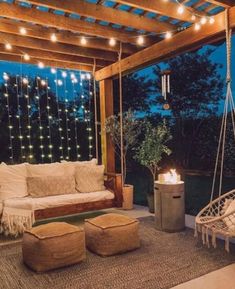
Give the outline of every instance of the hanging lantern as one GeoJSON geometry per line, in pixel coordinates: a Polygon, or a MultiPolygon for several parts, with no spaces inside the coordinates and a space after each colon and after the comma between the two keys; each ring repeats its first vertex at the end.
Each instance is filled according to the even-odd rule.
{"type": "Polygon", "coordinates": [[[162,71],[161,74],[162,91],[162,95],[164,100],[163,109],[165,110],[169,110],[170,108],[170,106],[168,102],[168,98],[170,94],[170,77],[171,71],[169,70],[164,70],[166,71],[162,71]]]}

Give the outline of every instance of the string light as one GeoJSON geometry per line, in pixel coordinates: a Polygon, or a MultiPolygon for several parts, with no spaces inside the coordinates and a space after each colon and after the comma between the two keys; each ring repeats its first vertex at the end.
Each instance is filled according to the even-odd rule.
{"type": "Polygon", "coordinates": [[[203,25],[207,23],[207,18],[205,17],[203,17],[200,19],[200,23],[203,25]]]}
{"type": "Polygon", "coordinates": [[[138,36],[137,41],[138,46],[139,45],[143,45],[144,43],[144,37],[142,36],[138,36]]]}
{"type": "Polygon", "coordinates": [[[38,65],[39,68],[42,69],[45,67],[43,62],[39,62],[38,65]]]}
{"type": "Polygon", "coordinates": [[[58,71],[54,68],[51,68],[51,73],[54,74],[58,71]]]}
{"type": "Polygon", "coordinates": [[[210,17],[209,19],[209,23],[212,24],[216,23],[215,22],[215,21],[214,17],[210,17]]]}
{"type": "Polygon", "coordinates": [[[6,49],[8,50],[12,50],[12,45],[10,43],[6,43],[5,46],[6,49]]]}
{"type": "Polygon", "coordinates": [[[171,32],[168,32],[165,34],[165,38],[168,39],[172,38],[172,33],[171,32]]]}
{"type": "Polygon", "coordinates": [[[28,54],[24,54],[23,56],[24,60],[29,61],[30,60],[30,56],[28,54]]]}
{"type": "Polygon", "coordinates": [[[67,77],[67,73],[64,71],[62,71],[62,77],[65,78],[67,77]]]}
{"type": "MultiPolygon", "coordinates": [[[[43,82],[44,86],[46,86],[46,104],[47,114],[48,130],[48,139],[49,145],[48,143],[49,152],[48,157],[52,163],[53,159],[53,149],[52,142],[51,125],[51,120],[52,118],[50,114],[50,106],[49,97],[49,93],[48,78],[47,80],[43,82]]],[[[42,83],[42,81],[40,82],[42,83]]]]}
{"type": "Polygon", "coordinates": [[[201,26],[199,23],[196,23],[194,27],[196,31],[200,30],[201,26]]]}
{"type": "Polygon", "coordinates": [[[57,37],[55,33],[52,33],[50,37],[51,41],[53,42],[57,42],[57,37]]]}
{"type": "Polygon", "coordinates": [[[110,38],[109,43],[109,45],[113,47],[114,46],[116,45],[116,40],[114,38],[110,38]]]}
{"type": "Polygon", "coordinates": [[[41,153],[41,160],[43,164],[44,162],[45,156],[44,149],[43,138],[44,140],[43,133],[43,129],[41,115],[41,111],[40,96],[40,92],[39,85],[40,77],[37,77],[36,80],[36,88],[37,94],[36,98],[38,101],[37,100],[38,110],[38,120],[39,136],[39,140],[40,146],[39,146],[41,153]]]}
{"type": "Polygon", "coordinates": [[[27,34],[27,30],[23,27],[22,26],[19,30],[20,34],[25,35],[27,34]]]}
{"type": "Polygon", "coordinates": [[[80,41],[82,45],[86,45],[87,43],[87,39],[85,37],[81,37],[81,40],[80,41]]]}
{"type": "Polygon", "coordinates": [[[91,75],[88,73],[87,75],[89,91],[89,110],[87,114],[88,118],[88,141],[89,153],[89,157],[91,160],[93,156],[92,151],[93,147],[92,143],[92,139],[93,139],[91,135],[92,130],[91,127],[91,98],[92,94],[91,87],[91,75]]]}
{"type": "Polygon", "coordinates": [[[17,102],[17,113],[16,117],[18,120],[19,137],[20,145],[20,154],[21,160],[24,160],[26,158],[25,155],[25,146],[23,144],[22,128],[21,117],[21,110],[20,99],[24,98],[23,97],[23,83],[22,70],[21,68],[20,85],[20,94],[19,91],[18,78],[16,75],[16,84],[17,102]]]}
{"type": "Polygon", "coordinates": [[[177,10],[178,15],[179,14],[183,14],[185,10],[184,6],[182,5],[180,5],[177,10]]]}
{"type": "Polygon", "coordinates": [[[13,141],[12,132],[13,127],[11,123],[10,105],[9,100],[8,84],[9,76],[5,73],[3,73],[3,78],[5,81],[5,88],[6,104],[7,102],[6,106],[8,115],[8,120],[9,138],[9,143],[10,159],[13,164],[14,161],[13,145],[13,141]]]}
{"type": "Polygon", "coordinates": [[[28,140],[29,156],[29,160],[33,159],[33,156],[32,151],[33,147],[31,141],[31,118],[30,114],[31,108],[29,96],[29,84],[28,86],[29,81],[27,77],[27,82],[25,98],[26,98],[27,106],[27,112],[28,126],[27,124],[28,132],[28,140]]]}

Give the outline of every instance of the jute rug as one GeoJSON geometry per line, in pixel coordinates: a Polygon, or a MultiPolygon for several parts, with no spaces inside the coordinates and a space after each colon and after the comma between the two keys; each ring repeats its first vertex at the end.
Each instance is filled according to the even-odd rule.
{"type": "Polygon", "coordinates": [[[235,257],[233,247],[231,254],[227,254],[221,244],[218,249],[208,249],[202,246],[193,236],[193,231],[189,230],[179,233],[170,234],[158,231],[154,228],[154,221],[152,217],[141,218],[140,232],[142,247],[135,251],[113,257],[103,258],[95,255],[88,252],[86,262],[73,266],[57,270],[42,274],[36,274],[25,267],[22,262],[21,249],[21,244],[15,244],[2,246],[0,252],[0,289],[29,289],[36,288],[40,289],[44,288],[49,289],[134,289],[166,289],[195,278],[235,262],[235,257]]]}

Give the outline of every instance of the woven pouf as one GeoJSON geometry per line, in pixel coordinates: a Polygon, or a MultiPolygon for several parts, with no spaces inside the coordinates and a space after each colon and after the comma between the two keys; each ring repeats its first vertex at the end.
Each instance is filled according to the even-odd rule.
{"type": "Polygon", "coordinates": [[[85,234],[83,229],[63,222],[55,222],[35,227],[29,231],[25,231],[23,237],[22,245],[23,259],[25,264],[32,269],[37,272],[42,272],[74,264],[83,261],[86,257],[85,238],[85,234]]]}
{"type": "Polygon", "coordinates": [[[101,256],[109,256],[117,254],[126,252],[140,247],[140,242],[138,232],[139,222],[135,219],[130,218],[119,214],[112,213],[99,216],[95,218],[85,220],[85,226],[86,244],[88,249],[93,252],[101,256]]]}

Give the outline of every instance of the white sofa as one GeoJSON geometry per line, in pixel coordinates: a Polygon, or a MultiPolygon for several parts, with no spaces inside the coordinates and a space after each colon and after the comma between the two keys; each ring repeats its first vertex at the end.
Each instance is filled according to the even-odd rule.
{"type": "Polygon", "coordinates": [[[96,158],[90,161],[82,162],[67,162],[35,165],[26,163],[17,165],[12,165],[0,164],[0,206],[1,228],[1,233],[16,235],[31,227],[35,220],[72,214],[116,206],[121,206],[122,202],[122,194],[121,189],[120,176],[113,173],[108,175],[107,179],[104,178],[104,167],[97,165],[96,158]]]}

